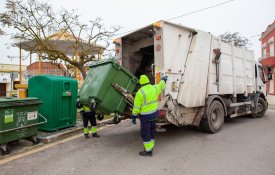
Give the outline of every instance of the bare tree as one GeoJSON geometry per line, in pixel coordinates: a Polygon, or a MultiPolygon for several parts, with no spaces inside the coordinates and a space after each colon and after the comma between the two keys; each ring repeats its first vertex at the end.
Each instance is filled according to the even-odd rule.
{"type": "Polygon", "coordinates": [[[58,12],[54,12],[52,7],[46,2],[35,0],[6,0],[6,11],[0,14],[0,22],[6,26],[15,28],[17,32],[10,34],[13,39],[23,40],[25,42],[29,42],[31,48],[29,49],[40,53],[43,59],[55,61],[62,61],[62,60],[70,66],[75,66],[80,70],[84,78],[86,77],[86,72],[83,66],[87,63],[96,60],[96,53],[102,53],[110,44],[110,39],[115,36],[116,32],[121,28],[117,26],[113,26],[107,29],[104,25],[102,19],[98,18],[91,20],[86,24],[81,23],[78,15],[75,10],[68,11],[64,9],[59,10],[58,12]],[[58,41],[64,40],[64,36],[66,36],[66,40],[70,40],[71,44],[66,49],[58,47],[58,41]],[[78,50],[79,60],[74,59],[73,57],[68,55],[68,53],[73,53],[78,50]],[[52,35],[58,33],[57,37],[52,35]]]}
{"type": "Polygon", "coordinates": [[[244,47],[249,48],[249,47],[251,44],[247,38],[242,36],[237,32],[232,33],[228,32],[225,33],[221,35],[220,36],[222,40],[222,41],[233,44],[235,46],[240,47],[244,47]]]}

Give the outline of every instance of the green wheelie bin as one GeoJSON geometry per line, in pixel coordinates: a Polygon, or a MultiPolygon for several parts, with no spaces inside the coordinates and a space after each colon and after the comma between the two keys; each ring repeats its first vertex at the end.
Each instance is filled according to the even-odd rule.
{"type": "Polygon", "coordinates": [[[37,143],[36,137],[38,130],[38,125],[42,124],[47,122],[45,118],[38,113],[39,105],[43,103],[37,98],[25,98],[21,99],[15,98],[0,98],[0,147],[3,153],[6,154],[10,152],[10,148],[8,144],[11,142],[16,141],[22,139],[27,139],[31,141],[35,144],[37,143]],[[39,122],[39,118],[42,118],[44,121],[39,122]]]}
{"type": "Polygon", "coordinates": [[[41,75],[30,78],[28,82],[28,97],[36,97],[43,102],[39,109],[39,113],[46,117],[48,122],[39,126],[39,130],[50,132],[74,126],[76,123],[76,113],[77,115],[76,106],[76,100],[78,88],[78,83],[75,79],[63,76],[44,75],[41,75]]]}
{"type": "Polygon", "coordinates": [[[131,73],[126,69],[112,60],[108,60],[106,61],[100,62],[90,66],[89,72],[78,94],[79,102],[81,105],[85,105],[91,107],[91,103],[95,108],[98,113],[103,114],[107,114],[114,113],[118,115],[124,114],[127,103],[123,94],[117,91],[114,86],[121,88],[126,92],[131,93],[134,91],[138,83],[138,79],[131,73]]]}

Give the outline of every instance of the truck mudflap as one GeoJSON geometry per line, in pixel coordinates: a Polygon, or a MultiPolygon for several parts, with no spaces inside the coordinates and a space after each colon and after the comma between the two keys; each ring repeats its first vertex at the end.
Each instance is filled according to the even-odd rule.
{"type": "Polygon", "coordinates": [[[173,124],[177,126],[183,126],[190,125],[199,126],[200,122],[201,119],[204,113],[204,107],[187,108],[181,105],[175,100],[174,100],[169,96],[164,97],[159,103],[159,109],[161,110],[165,110],[166,112],[166,118],[168,122],[173,124]]]}

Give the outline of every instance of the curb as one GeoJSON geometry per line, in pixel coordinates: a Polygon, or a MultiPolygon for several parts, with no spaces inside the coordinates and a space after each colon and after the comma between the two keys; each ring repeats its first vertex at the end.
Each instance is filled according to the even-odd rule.
{"type": "MultiPolygon", "coordinates": [[[[67,137],[71,136],[75,134],[80,133],[82,132],[83,128],[82,126],[77,126],[73,127],[68,129],[69,130],[63,131],[62,130],[56,133],[53,133],[53,135],[44,136],[38,135],[37,138],[39,142],[46,143],[50,143],[67,137]]],[[[110,118],[112,119],[102,120],[104,121],[99,121],[97,127],[98,125],[98,129],[99,128],[107,124],[112,124],[112,120],[114,119],[110,118]]]]}

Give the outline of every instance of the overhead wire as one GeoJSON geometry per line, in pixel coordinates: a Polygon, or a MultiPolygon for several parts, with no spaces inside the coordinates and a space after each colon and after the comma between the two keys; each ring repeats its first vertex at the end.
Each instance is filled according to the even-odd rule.
{"type": "MultiPolygon", "coordinates": [[[[228,0],[230,1],[226,1],[221,3],[215,4],[211,6],[204,8],[189,12],[175,17],[167,19],[167,21],[169,21],[179,18],[190,15],[191,14],[197,13],[200,12],[213,8],[227,4],[232,2],[236,0],[228,0]]],[[[120,33],[114,36],[118,36],[126,34],[137,30],[135,28],[134,30],[130,30],[125,32],[120,33]]]]}
{"type": "Polygon", "coordinates": [[[229,3],[234,1],[235,0],[231,0],[227,1],[213,5],[208,7],[197,10],[190,12],[187,13],[182,15],[178,16],[168,19],[167,18],[168,21],[183,17],[188,15],[196,13],[210,9],[216,7],[229,3]]]}

